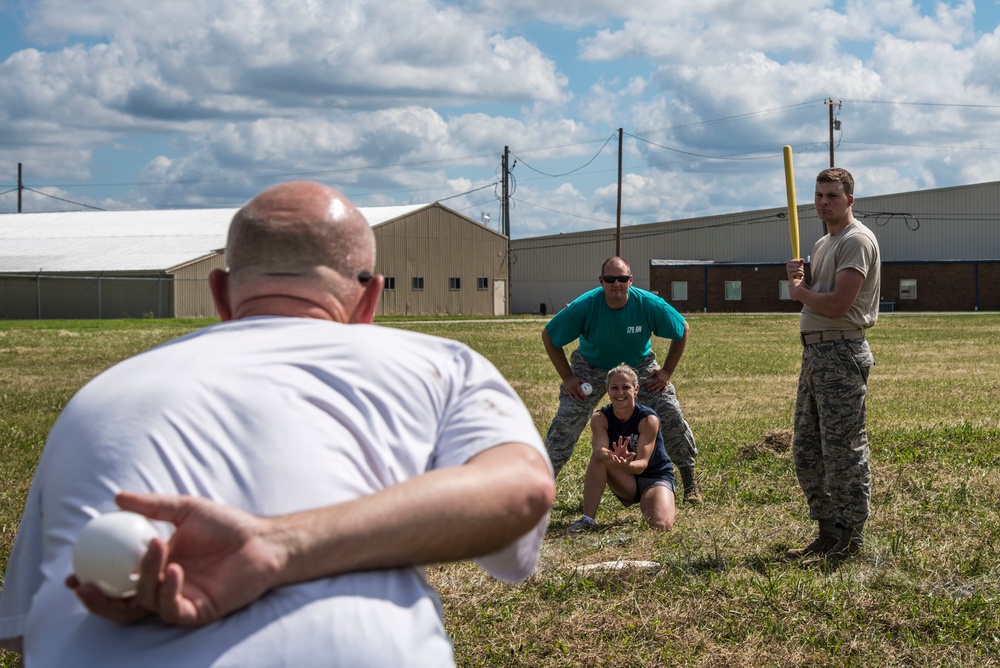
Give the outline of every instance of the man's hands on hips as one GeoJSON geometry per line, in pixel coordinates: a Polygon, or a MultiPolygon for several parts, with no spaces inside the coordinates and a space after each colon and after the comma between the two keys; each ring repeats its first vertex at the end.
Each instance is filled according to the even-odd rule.
{"type": "Polygon", "coordinates": [[[656,394],[663,392],[671,382],[672,374],[664,369],[660,368],[653,373],[649,375],[643,388],[651,393],[656,394]]]}
{"type": "Polygon", "coordinates": [[[570,375],[563,379],[562,384],[568,395],[573,399],[577,401],[581,401],[587,398],[588,395],[583,392],[582,385],[586,381],[578,376],[574,375],[570,375]]]}

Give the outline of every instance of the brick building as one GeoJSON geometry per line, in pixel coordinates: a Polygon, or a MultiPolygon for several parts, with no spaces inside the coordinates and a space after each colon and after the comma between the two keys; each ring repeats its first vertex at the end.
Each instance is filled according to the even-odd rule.
{"type": "MultiPolygon", "coordinates": [[[[789,299],[784,263],[733,264],[674,262],[653,260],[649,267],[650,289],[666,299],[681,312],[795,312],[801,311],[801,304],[789,299]]],[[[882,262],[882,311],[1000,311],[1000,260],[987,261],[882,262]]]]}

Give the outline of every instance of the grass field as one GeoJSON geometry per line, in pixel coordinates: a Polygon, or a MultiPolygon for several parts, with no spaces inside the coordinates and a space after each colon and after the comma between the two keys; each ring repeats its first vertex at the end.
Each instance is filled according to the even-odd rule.
{"type": "MultiPolygon", "coordinates": [[[[691,342],[674,378],[681,404],[699,442],[699,473],[707,501],[702,507],[680,506],[675,530],[665,535],[646,530],[636,510],[623,510],[606,494],[598,519],[603,528],[593,534],[569,535],[564,528],[581,513],[582,478],[590,443],[586,433],[562,474],[539,569],[527,582],[515,586],[499,584],[468,563],[429,568],[429,578],[439,590],[460,666],[1000,666],[1000,349],[1000,314],[940,316],[895,314],[883,317],[869,336],[878,365],[872,370],[868,406],[874,485],[866,551],[832,573],[784,561],[783,551],[810,538],[812,530],[783,436],[790,427],[800,351],[795,316],[691,316],[691,342]],[[650,560],[658,564],[652,569],[582,572],[579,566],[617,559],[650,560]]],[[[149,320],[143,321],[0,323],[0,572],[6,564],[32,472],[46,434],[62,406],[84,382],[117,361],[205,323],[149,320]]],[[[543,321],[437,322],[391,321],[384,324],[461,339],[492,360],[525,400],[543,434],[556,408],[558,382],[538,338],[543,321]]],[[[0,652],[0,666],[17,665],[15,656],[0,652]]]]}

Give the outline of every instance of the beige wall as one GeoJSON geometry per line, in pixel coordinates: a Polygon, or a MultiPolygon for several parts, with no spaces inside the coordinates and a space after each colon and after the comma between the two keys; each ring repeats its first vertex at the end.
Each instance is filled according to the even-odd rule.
{"type": "Polygon", "coordinates": [[[212,301],[207,278],[212,269],[225,269],[224,257],[221,251],[212,255],[167,271],[174,277],[174,317],[217,317],[217,312],[212,301]]]}
{"type": "Polygon", "coordinates": [[[395,281],[395,289],[384,291],[378,315],[492,315],[494,311],[494,283],[506,279],[506,238],[492,230],[439,205],[432,205],[408,216],[374,227],[378,251],[376,271],[395,281]],[[423,277],[423,290],[414,290],[411,280],[416,277],[423,277]],[[460,279],[460,289],[450,289],[450,278],[460,279]],[[484,287],[479,285],[479,278],[486,278],[484,287]]]}

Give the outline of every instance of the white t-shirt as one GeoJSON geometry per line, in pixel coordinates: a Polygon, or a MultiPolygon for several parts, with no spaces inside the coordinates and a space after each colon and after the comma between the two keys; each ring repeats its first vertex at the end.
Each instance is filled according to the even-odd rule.
{"type": "MultiPolygon", "coordinates": [[[[284,514],[355,499],[433,469],[460,465],[479,452],[506,442],[524,442],[546,453],[529,413],[510,386],[488,361],[461,343],[384,327],[340,324],[308,319],[267,317],[219,323],[122,362],[93,380],[73,398],[54,425],[37,469],[0,594],[0,639],[23,639],[26,665],[260,666],[437,666],[454,664],[451,643],[444,630],[439,600],[419,567],[353,573],[277,589],[221,621],[196,629],[168,626],[154,619],[123,627],[88,613],[64,581],[71,572],[71,550],[76,535],[89,518],[116,509],[113,496],[121,490],[199,495],[263,515],[284,514]]],[[[547,518],[507,549],[478,561],[497,577],[511,582],[525,577],[534,569],[547,522],[547,518]]]]}

